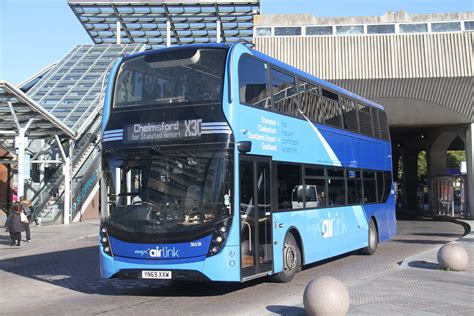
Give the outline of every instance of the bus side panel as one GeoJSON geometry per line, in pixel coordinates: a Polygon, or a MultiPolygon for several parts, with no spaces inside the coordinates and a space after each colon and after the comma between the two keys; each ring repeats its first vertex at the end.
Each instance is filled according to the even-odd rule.
{"type": "Polygon", "coordinates": [[[284,240],[287,230],[296,227],[302,238],[304,256],[303,261],[306,264],[314,262],[345,253],[351,250],[361,248],[367,246],[368,226],[368,222],[364,209],[360,206],[343,206],[345,207],[315,209],[300,211],[278,212],[273,214],[274,240],[278,242],[274,247],[275,258],[274,263],[275,272],[280,272],[283,268],[282,257],[284,240]],[[284,227],[280,227],[282,223],[284,227]]]}
{"type": "Polygon", "coordinates": [[[375,217],[377,224],[379,239],[380,242],[387,240],[393,237],[396,233],[396,219],[394,203],[394,198],[391,193],[386,203],[380,204],[370,204],[364,206],[367,212],[367,215],[369,218],[373,216],[375,217]]]}
{"type": "Polygon", "coordinates": [[[238,65],[240,56],[245,53],[252,54],[244,45],[238,45],[233,47],[229,56],[227,69],[229,73],[225,81],[223,110],[232,130],[236,142],[243,141],[252,141],[251,154],[270,156],[274,160],[331,165],[384,170],[391,170],[390,143],[385,141],[372,138],[319,124],[315,124],[305,119],[294,118],[258,108],[239,104],[239,97],[238,65]],[[228,96],[228,77],[231,77],[232,93],[232,104],[227,104],[228,96]]]}
{"type": "Polygon", "coordinates": [[[273,246],[274,268],[274,273],[277,273],[283,271],[283,252],[284,242],[286,234],[291,227],[296,227],[304,241],[303,231],[302,233],[300,227],[305,227],[306,221],[304,211],[291,211],[289,212],[277,212],[272,214],[273,230],[273,246]]]}
{"type": "Polygon", "coordinates": [[[248,154],[271,156],[273,160],[290,161],[310,163],[320,163],[332,165],[341,165],[337,157],[332,156],[332,152],[313,124],[307,121],[286,116],[273,112],[249,106],[243,105],[239,103],[239,96],[238,67],[239,58],[242,54],[251,52],[244,46],[240,44],[232,48],[229,68],[232,87],[232,104],[227,103],[228,97],[228,86],[227,75],[225,81],[223,109],[226,117],[232,129],[235,142],[244,141],[252,141],[252,146],[251,150],[248,154]]]}
{"type": "Polygon", "coordinates": [[[323,126],[318,126],[320,131],[340,161],[343,166],[361,168],[384,170],[391,170],[390,147],[390,143],[384,141],[373,139],[360,135],[355,135],[344,131],[331,129],[323,126]]]}

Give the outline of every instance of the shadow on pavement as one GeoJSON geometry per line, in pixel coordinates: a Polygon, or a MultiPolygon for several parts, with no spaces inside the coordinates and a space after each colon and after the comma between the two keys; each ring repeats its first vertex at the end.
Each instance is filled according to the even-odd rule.
{"type": "Polygon", "coordinates": [[[427,244],[440,245],[449,243],[451,241],[441,240],[426,240],[408,239],[391,239],[391,242],[403,243],[412,244],[427,244]]]}
{"type": "Polygon", "coordinates": [[[426,269],[433,270],[440,270],[441,268],[439,264],[437,263],[429,262],[421,260],[416,260],[418,261],[412,261],[408,263],[408,265],[409,267],[426,269]]]}
{"type": "Polygon", "coordinates": [[[11,239],[9,235],[0,235],[0,244],[3,245],[9,245],[11,241],[11,239]]]}
{"type": "Polygon", "coordinates": [[[458,234],[448,233],[413,233],[412,235],[424,236],[439,237],[450,237],[459,238],[463,235],[458,234]]]}
{"type": "Polygon", "coordinates": [[[109,295],[162,296],[174,296],[181,297],[185,296],[198,297],[222,295],[264,282],[268,281],[268,278],[250,281],[243,284],[239,283],[219,282],[159,282],[151,280],[144,281],[140,280],[122,280],[118,279],[104,280],[100,279],[98,248],[94,246],[62,251],[6,259],[0,261],[0,270],[35,280],[44,282],[72,290],[88,294],[109,295]]]}
{"type": "Polygon", "coordinates": [[[270,312],[275,313],[275,314],[285,316],[306,315],[304,308],[292,306],[274,305],[270,305],[265,308],[270,312]]]}

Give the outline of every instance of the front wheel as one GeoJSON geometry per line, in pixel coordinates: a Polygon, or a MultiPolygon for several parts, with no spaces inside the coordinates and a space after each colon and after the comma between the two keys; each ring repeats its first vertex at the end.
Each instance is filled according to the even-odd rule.
{"type": "Polygon", "coordinates": [[[367,255],[373,255],[375,252],[378,246],[378,234],[376,225],[373,219],[372,218],[369,224],[368,237],[368,244],[366,248],[361,249],[361,253],[367,255]]]}
{"type": "Polygon", "coordinates": [[[284,283],[289,282],[293,279],[301,264],[301,253],[294,237],[291,233],[288,233],[285,239],[283,253],[283,270],[274,276],[274,280],[278,282],[284,283]]]}

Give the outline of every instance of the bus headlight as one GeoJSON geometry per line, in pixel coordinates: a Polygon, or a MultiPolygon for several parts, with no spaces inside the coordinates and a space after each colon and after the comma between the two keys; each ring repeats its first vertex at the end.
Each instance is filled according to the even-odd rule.
{"type": "Polygon", "coordinates": [[[222,249],[225,244],[226,239],[229,231],[232,220],[233,219],[229,217],[229,218],[223,220],[217,223],[214,230],[211,241],[208,253],[208,257],[216,254],[222,249]]]}
{"type": "Polygon", "coordinates": [[[109,241],[107,230],[105,226],[102,226],[100,229],[100,235],[99,233],[100,240],[103,250],[107,255],[111,256],[113,255],[109,241]]]}

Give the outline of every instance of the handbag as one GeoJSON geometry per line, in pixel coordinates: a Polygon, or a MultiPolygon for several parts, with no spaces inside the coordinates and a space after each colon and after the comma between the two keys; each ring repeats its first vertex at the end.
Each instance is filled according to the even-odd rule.
{"type": "Polygon", "coordinates": [[[29,223],[29,221],[26,215],[22,212],[20,214],[20,218],[22,223],[29,223]]]}

